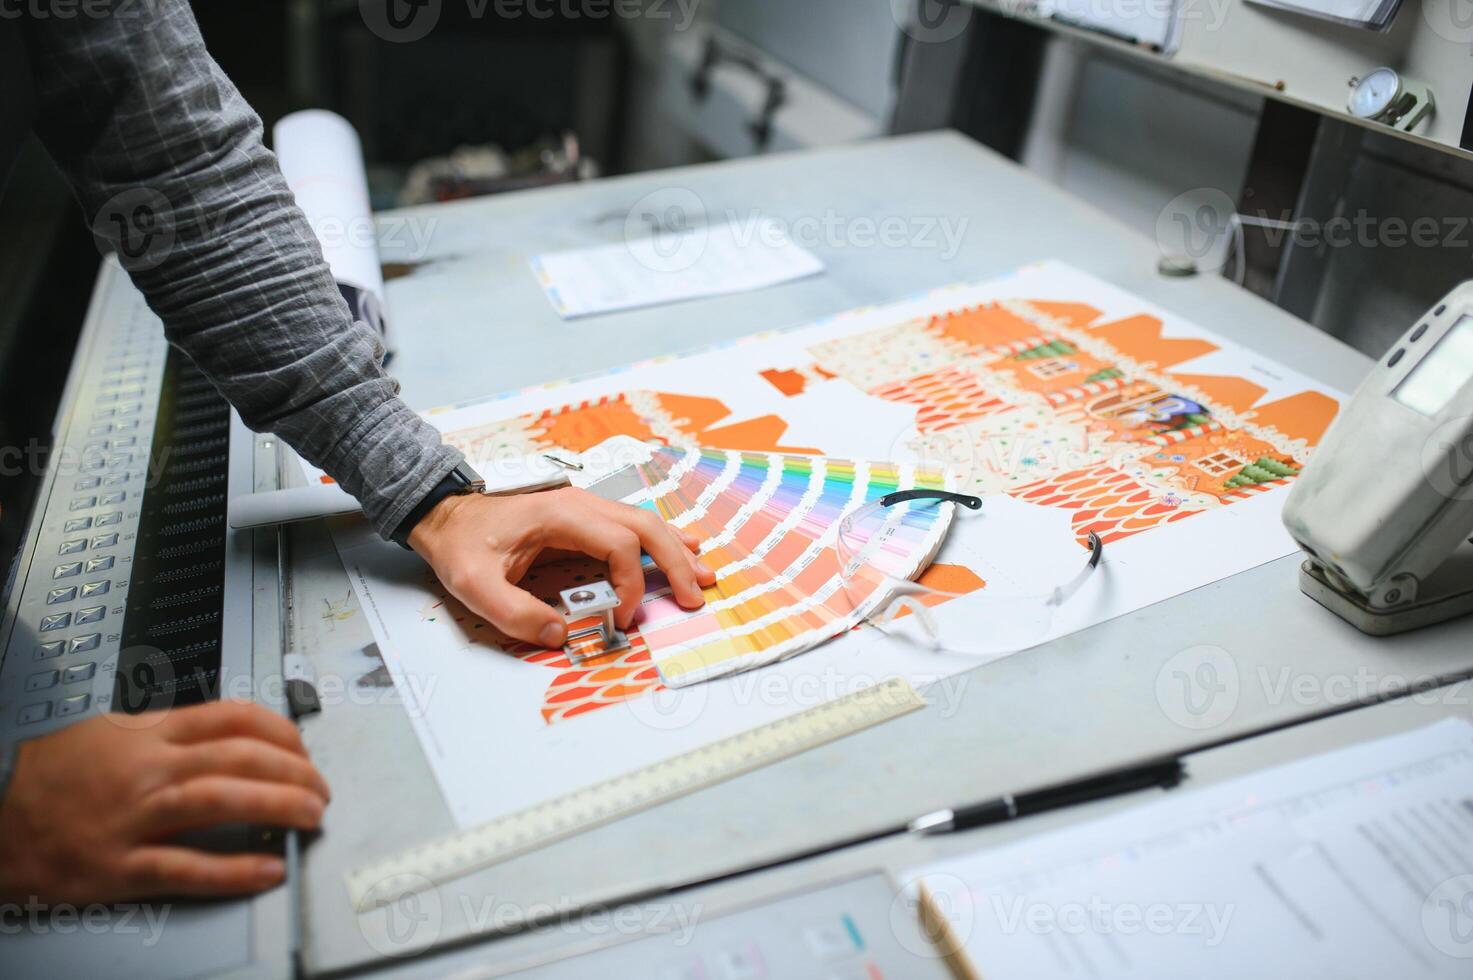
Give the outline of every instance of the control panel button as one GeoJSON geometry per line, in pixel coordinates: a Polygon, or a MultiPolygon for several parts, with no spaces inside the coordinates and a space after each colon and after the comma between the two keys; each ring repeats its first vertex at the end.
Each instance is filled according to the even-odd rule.
{"type": "Polygon", "coordinates": [[[114,556],[106,556],[88,560],[86,563],[86,570],[89,574],[95,572],[109,570],[114,566],[115,560],[114,556]]]}
{"type": "Polygon", "coordinates": [[[92,526],[92,518],[88,517],[70,519],[65,523],[64,528],[65,532],[70,533],[90,529],[92,526]]]}
{"type": "Polygon", "coordinates": [[[110,476],[103,479],[102,484],[107,487],[115,487],[125,485],[129,478],[129,474],[124,473],[110,476]]]}
{"type": "Polygon", "coordinates": [[[96,581],[82,585],[80,594],[83,599],[91,598],[108,594],[110,590],[110,581],[96,581]]]}
{"type": "Polygon", "coordinates": [[[121,491],[106,494],[99,499],[102,506],[114,506],[123,503],[126,499],[126,493],[121,491]]]}
{"type": "Polygon", "coordinates": [[[83,552],[87,549],[87,541],[84,539],[75,539],[63,542],[59,549],[59,554],[64,555],[76,554],[83,552]]]}
{"type": "Polygon", "coordinates": [[[74,622],[78,625],[88,624],[97,622],[103,619],[106,613],[106,608],[103,606],[95,606],[81,609],[76,612],[74,622]]]}
{"type": "Polygon", "coordinates": [[[54,568],[53,579],[60,579],[74,576],[80,574],[82,566],[80,562],[71,562],[58,565],[54,568]]]}
{"type": "Polygon", "coordinates": [[[71,622],[71,613],[59,613],[45,616],[41,620],[39,628],[41,632],[45,632],[54,631],[67,628],[71,622]]]}
{"type": "Polygon", "coordinates": [[[69,651],[73,654],[82,652],[86,652],[97,649],[100,643],[101,635],[97,633],[93,633],[76,637],[69,642],[69,651]]]}
{"type": "Polygon", "coordinates": [[[22,725],[37,723],[48,719],[51,714],[51,706],[49,702],[42,702],[28,705],[19,710],[18,723],[22,725]]]}
{"type": "Polygon", "coordinates": [[[74,585],[70,587],[58,588],[50,590],[47,595],[46,604],[53,605],[68,602],[76,598],[78,590],[74,585]]]}
{"type": "Polygon", "coordinates": [[[88,490],[97,488],[100,482],[98,477],[89,477],[78,480],[74,485],[74,489],[78,491],[88,490]]]}
{"type": "Polygon", "coordinates": [[[62,674],[62,683],[68,684],[91,679],[96,673],[96,664],[92,662],[86,663],[73,665],[65,669],[62,674]]]}
{"type": "Polygon", "coordinates": [[[75,498],[70,502],[69,509],[74,512],[81,510],[89,509],[97,505],[97,498],[94,496],[83,496],[75,498]]]}
{"type": "Polygon", "coordinates": [[[90,544],[91,548],[95,549],[113,547],[118,543],[119,537],[118,533],[111,533],[93,537],[90,544]]]}
{"type": "Polygon", "coordinates": [[[56,685],[58,678],[58,671],[54,669],[37,671],[28,677],[25,686],[26,692],[32,692],[47,689],[56,685]]]}
{"type": "Polygon", "coordinates": [[[97,517],[94,522],[95,526],[109,526],[119,524],[123,518],[121,512],[111,512],[97,517]]]}
{"type": "Polygon", "coordinates": [[[59,641],[40,644],[35,649],[35,659],[39,660],[50,659],[60,655],[64,648],[65,644],[59,641]]]}
{"type": "Polygon", "coordinates": [[[61,699],[57,704],[56,713],[58,717],[65,717],[75,715],[86,711],[90,704],[90,693],[83,693],[61,699]]]}

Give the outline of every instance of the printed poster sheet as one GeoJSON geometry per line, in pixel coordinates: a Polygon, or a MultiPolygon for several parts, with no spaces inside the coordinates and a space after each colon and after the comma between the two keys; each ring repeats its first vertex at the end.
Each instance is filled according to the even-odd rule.
{"type": "MultiPolygon", "coordinates": [[[[472,461],[589,448],[616,434],[667,445],[949,466],[960,489],[986,498],[978,516],[956,522],[922,581],[960,596],[931,610],[946,636],[987,629],[981,592],[1037,594],[1070,577],[1082,563],[1091,531],[1105,542],[1103,566],[1053,618],[1046,639],[1073,632],[1295,552],[1279,518],[1284,496],[1339,407],[1337,392],[1063,264],[1043,262],[996,280],[955,286],[889,306],[852,311],[794,331],[761,335],[713,351],[641,364],[593,379],[547,386],[428,415],[472,461]]],[[[451,809],[462,826],[482,822],[755,727],[898,674],[919,687],[979,665],[979,657],[941,653],[866,626],[782,662],[677,689],[666,689],[636,621],[629,650],[575,666],[562,651],[507,644],[445,593],[416,556],[380,541],[361,523],[336,528],[338,550],[451,809]]],[[[537,592],[569,568],[536,569],[527,586],[537,592]]]]}

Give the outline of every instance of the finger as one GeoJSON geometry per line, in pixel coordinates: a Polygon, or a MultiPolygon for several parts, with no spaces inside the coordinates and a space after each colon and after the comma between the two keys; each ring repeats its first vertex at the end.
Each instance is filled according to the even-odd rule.
{"type": "Polygon", "coordinates": [[[248,894],[260,891],[280,883],[285,876],[285,864],[279,857],[258,854],[216,855],[181,847],[149,846],[135,849],[125,858],[123,872],[135,897],[158,896],[222,896],[248,894]]]}
{"type": "MultiPolygon", "coordinates": [[[[697,608],[704,604],[697,561],[681,540],[675,530],[657,515],[645,510],[618,504],[608,504],[603,508],[611,518],[635,532],[644,551],[648,553],[669,580],[673,595],[683,608],[697,608]]],[[[709,581],[714,581],[714,575],[708,575],[709,581]]]]}
{"type": "Polygon", "coordinates": [[[306,750],[296,726],[289,720],[262,706],[246,702],[221,701],[173,711],[160,727],[160,731],[171,741],[182,744],[239,736],[261,739],[305,756],[306,750]]]}
{"type": "Polygon", "coordinates": [[[511,638],[553,649],[562,646],[566,635],[566,621],[557,610],[506,579],[504,574],[497,572],[478,576],[464,584],[464,592],[456,592],[469,608],[511,638]]]}
{"type": "Polygon", "coordinates": [[[703,588],[709,587],[715,584],[717,576],[714,570],[697,554],[693,552],[687,555],[695,573],[698,584],[703,588]]]}
{"type": "Polygon", "coordinates": [[[174,769],[174,780],[179,781],[206,775],[224,775],[303,787],[316,793],[325,801],[330,800],[330,790],[325,780],[313,764],[303,756],[257,739],[238,736],[191,745],[182,754],[181,760],[174,769]]]}
{"type": "Polygon", "coordinates": [[[582,551],[573,549],[543,548],[532,562],[535,567],[554,562],[588,558],[582,551]]]}
{"type": "Polygon", "coordinates": [[[608,564],[611,584],[621,601],[615,612],[615,620],[620,629],[626,629],[632,621],[644,594],[644,577],[640,557],[641,539],[632,529],[612,519],[595,507],[577,506],[564,501],[547,515],[551,547],[573,548],[608,564]]]}
{"type": "Polygon", "coordinates": [[[715,575],[699,556],[699,540],[683,529],[668,523],[663,523],[666,531],[677,539],[684,557],[695,573],[698,583],[703,586],[714,584],[715,575]]]}
{"type": "Polygon", "coordinates": [[[167,838],[186,831],[233,823],[259,824],[307,830],[319,826],[325,802],[316,792],[302,787],[234,777],[209,775],[162,787],[146,798],[142,832],[151,839],[167,838]]]}
{"type": "MultiPolygon", "coordinates": [[[[639,524],[634,528],[640,536],[644,551],[648,553],[665,575],[670,584],[673,596],[684,609],[697,608],[704,604],[701,579],[703,566],[663,520],[647,512],[637,512],[633,517],[639,524]]],[[[714,576],[707,574],[706,578],[714,580],[714,576]]]]}

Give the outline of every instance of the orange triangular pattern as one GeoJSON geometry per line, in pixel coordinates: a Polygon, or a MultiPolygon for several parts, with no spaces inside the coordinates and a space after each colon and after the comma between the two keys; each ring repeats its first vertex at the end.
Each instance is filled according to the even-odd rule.
{"type": "Polygon", "coordinates": [[[654,395],[660,405],[670,414],[679,428],[690,433],[699,432],[732,414],[730,410],[721,400],[706,397],[658,392],[654,395]]]}
{"type": "Polygon", "coordinates": [[[932,318],[928,327],[933,333],[971,348],[993,348],[1038,337],[1041,333],[1037,326],[999,306],[989,304],[932,318]]]}
{"type": "Polygon", "coordinates": [[[704,446],[722,449],[757,452],[774,452],[807,455],[822,455],[822,449],[781,445],[780,441],[789,424],[778,415],[766,415],[719,428],[689,433],[704,446]]]}
{"type": "Polygon", "coordinates": [[[1251,408],[1266,393],[1267,389],[1255,383],[1235,376],[1202,375],[1196,374],[1172,374],[1172,377],[1197,388],[1205,394],[1209,401],[1229,408],[1235,412],[1243,412],[1251,408]]]}
{"type": "Polygon", "coordinates": [[[786,396],[791,397],[802,394],[806,388],[807,382],[803,374],[799,371],[788,369],[767,369],[760,372],[761,376],[786,396]]]}
{"type": "Polygon", "coordinates": [[[1092,332],[1109,342],[1121,354],[1144,364],[1153,364],[1158,368],[1163,369],[1218,350],[1217,346],[1206,340],[1194,338],[1167,339],[1161,336],[1162,320],[1149,315],[1141,314],[1093,327],[1092,332]]]}
{"type": "Polygon", "coordinates": [[[601,403],[560,409],[544,413],[534,421],[542,429],[545,444],[559,446],[578,452],[583,452],[615,435],[628,435],[643,441],[655,439],[655,434],[622,396],[601,403]]]}
{"type": "Polygon", "coordinates": [[[1267,404],[1256,409],[1254,421],[1260,425],[1271,426],[1291,439],[1303,439],[1311,445],[1317,444],[1320,438],[1333,420],[1338,410],[1338,403],[1327,395],[1314,391],[1305,391],[1267,404]]]}

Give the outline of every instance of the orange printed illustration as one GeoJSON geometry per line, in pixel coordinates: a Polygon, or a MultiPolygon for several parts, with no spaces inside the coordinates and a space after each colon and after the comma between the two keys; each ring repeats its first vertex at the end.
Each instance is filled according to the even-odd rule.
{"type": "MultiPolygon", "coordinates": [[[[985,496],[1003,493],[1028,504],[1065,512],[1081,546],[1092,531],[1108,543],[1143,534],[1284,485],[1300,472],[1338,409],[1335,399],[1318,391],[1276,392],[1243,377],[1210,373],[1218,345],[1202,337],[1165,335],[1163,321],[1147,313],[1111,318],[1086,303],[1016,299],[896,323],[810,346],[808,363],[761,369],[759,382],[785,400],[800,398],[825,385],[847,385],[914,413],[903,443],[921,458],[953,467],[965,490],[985,496]]],[[[743,418],[718,397],[639,389],[452,431],[445,438],[475,461],[551,451],[582,452],[617,434],[670,446],[821,455],[824,450],[792,436],[790,423],[775,412],[743,418]]],[[[658,690],[661,678],[636,625],[629,648],[574,663],[563,650],[539,649],[503,638],[434,583],[423,619],[446,617],[489,656],[514,656],[551,672],[540,710],[545,724],[557,724],[658,690]]],[[[534,570],[524,585],[554,604],[558,589],[599,570],[586,564],[561,563],[534,570]]],[[[921,577],[948,592],[967,593],[985,586],[977,574],[962,565],[937,564],[921,577]]]]}
{"type": "Polygon", "coordinates": [[[1338,408],[1334,398],[1312,390],[1265,402],[1266,389],[1244,378],[1174,370],[1219,349],[1204,337],[1164,337],[1162,320],[1147,313],[1107,320],[1097,308],[1081,303],[1014,300],[997,302],[881,328],[814,346],[811,366],[761,372],[780,392],[791,397],[838,378],[878,398],[916,407],[910,447],[927,459],[947,463],[980,495],[1004,493],[1034,504],[1068,510],[1081,545],[1092,530],[1108,543],[1283,485],[1299,473],[1338,408]]]}

